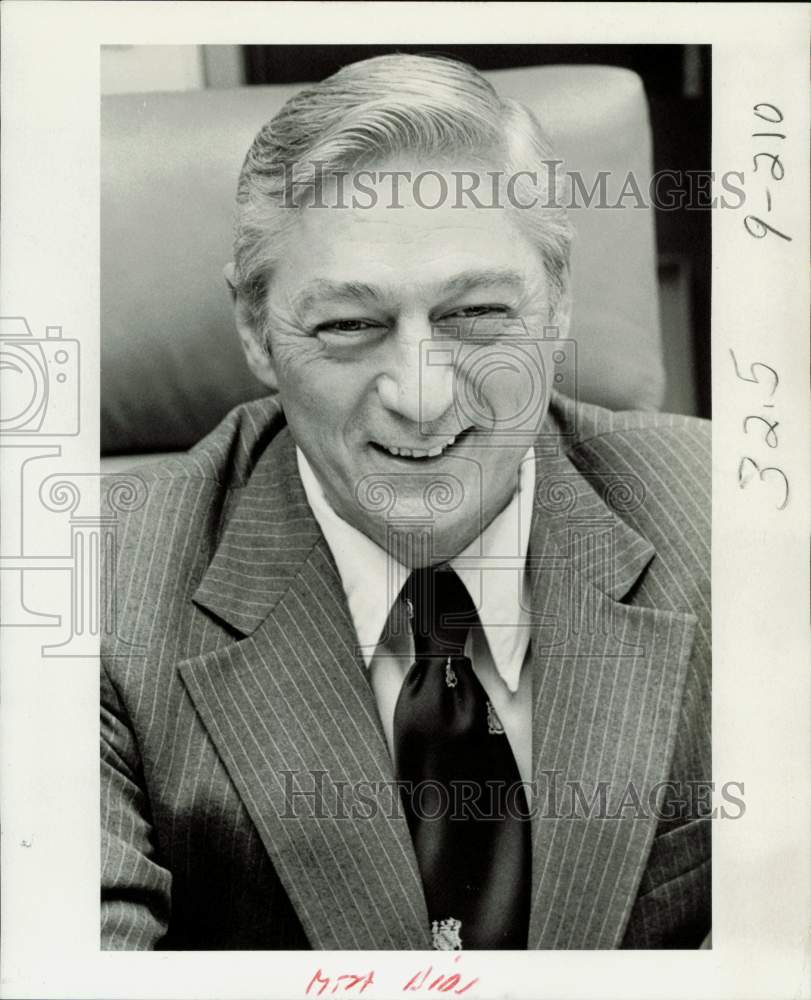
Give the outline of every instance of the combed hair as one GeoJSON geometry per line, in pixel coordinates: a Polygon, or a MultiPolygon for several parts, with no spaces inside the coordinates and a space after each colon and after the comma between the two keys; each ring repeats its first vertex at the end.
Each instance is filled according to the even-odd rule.
{"type": "Polygon", "coordinates": [[[235,241],[235,285],[251,310],[258,330],[265,331],[267,280],[283,251],[286,233],[314,190],[314,177],[368,167],[401,153],[448,164],[461,154],[509,174],[524,171],[538,173],[538,185],[528,189],[526,179],[517,180],[514,193],[525,203],[532,197],[540,199],[537,207],[515,209],[531,240],[540,252],[549,280],[551,317],[562,323],[568,306],[569,258],[572,233],[563,204],[562,173],[547,166],[555,157],[536,117],[520,102],[501,98],[489,82],[469,64],[442,57],[392,54],[357,62],[293,96],[257,134],[245,158],[238,183],[235,241]]]}

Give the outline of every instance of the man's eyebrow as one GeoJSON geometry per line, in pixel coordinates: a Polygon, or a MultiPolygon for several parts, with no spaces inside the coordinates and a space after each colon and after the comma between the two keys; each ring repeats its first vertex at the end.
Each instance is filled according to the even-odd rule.
{"type": "Polygon", "coordinates": [[[458,294],[477,289],[497,286],[520,290],[525,287],[525,280],[519,272],[509,269],[486,269],[482,270],[472,270],[455,276],[441,286],[442,293],[446,296],[458,294]]]}
{"type": "MultiPolygon", "coordinates": [[[[372,300],[381,301],[387,297],[387,290],[360,281],[335,281],[327,279],[315,279],[304,287],[293,299],[292,307],[301,314],[322,300],[355,302],[372,300]]],[[[515,290],[522,290],[525,286],[525,280],[519,272],[511,269],[484,269],[464,272],[451,278],[437,287],[437,293],[444,299],[480,288],[505,287],[515,290]]]]}
{"type": "Polygon", "coordinates": [[[315,279],[304,287],[294,298],[292,304],[297,311],[303,312],[322,299],[354,301],[373,299],[380,299],[380,292],[369,284],[355,281],[334,281],[326,279],[315,279]]]}

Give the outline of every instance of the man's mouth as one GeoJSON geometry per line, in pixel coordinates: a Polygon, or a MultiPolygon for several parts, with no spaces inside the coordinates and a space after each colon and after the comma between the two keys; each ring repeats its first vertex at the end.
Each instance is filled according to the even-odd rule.
{"type": "Polygon", "coordinates": [[[468,427],[466,430],[440,440],[429,448],[412,447],[405,445],[385,444],[373,441],[372,445],[376,450],[394,457],[403,458],[419,461],[440,457],[454,445],[465,439],[472,429],[468,427]]]}

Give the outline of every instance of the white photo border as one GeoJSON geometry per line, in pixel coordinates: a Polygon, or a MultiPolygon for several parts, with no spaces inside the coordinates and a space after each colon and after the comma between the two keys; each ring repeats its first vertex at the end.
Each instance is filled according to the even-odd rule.
{"type": "MultiPolygon", "coordinates": [[[[79,341],[82,382],[79,434],[61,439],[62,456],[81,475],[99,472],[99,49],[105,44],[517,43],[712,44],[713,104],[712,170],[750,170],[755,130],[757,104],[780,108],[784,176],[773,212],[793,239],[754,236],[743,227],[744,212],[714,212],[712,290],[714,779],[744,781],[746,813],[739,821],[713,824],[713,948],[705,951],[469,954],[359,952],[100,953],[99,946],[98,663],[92,651],[69,659],[41,658],[42,632],[35,628],[0,631],[2,664],[2,997],[291,998],[303,995],[316,968],[338,972],[377,970],[364,998],[401,996],[403,983],[427,965],[480,978],[468,997],[565,998],[795,997],[811,995],[808,930],[811,919],[811,841],[808,636],[809,439],[808,346],[809,175],[808,8],[805,4],[558,4],[376,3],[373,17],[363,3],[30,3],[12,0],[2,7],[2,316],[25,316],[36,336],[58,324],[65,339],[79,341]],[[757,448],[742,422],[762,402],[753,383],[736,377],[730,349],[745,375],[754,361],[779,371],[780,459],[757,448]],[[778,512],[771,489],[753,481],[767,463],[782,467],[792,486],[789,505],[778,512]]],[[[59,600],[65,597],[65,574],[45,568],[41,586],[59,600]]],[[[4,492],[19,455],[0,448],[4,492]]],[[[19,526],[4,525],[3,552],[13,551],[19,526]]]]}

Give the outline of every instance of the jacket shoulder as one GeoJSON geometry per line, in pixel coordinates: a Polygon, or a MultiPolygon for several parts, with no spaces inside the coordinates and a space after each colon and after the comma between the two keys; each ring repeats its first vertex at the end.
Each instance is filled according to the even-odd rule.
{"type": "Polygon", "coordinates": [[[107,482],[114,482],[121,477],[136,476],[153,483],[178,483],[191,478],[209,480],[215,484],[230,488],[244,485],[262,452],[285,424],[280,404],[274,396],[266,396],[238,406],[231,410],[216,427],[187,452],[155,460],[127,472],[110,474],[104,477],[107,482]]]}
{"type": "Polygon", "coordinates": [[[620,474],[640,478],[645,487],[669,496],[675,501],[683,494],[689,495],[709,512],[711,497],[711,421],[692,416],[644,411],[612,411],[588,404],[577,404],[558,395],[550,411],[564,440],[568,457],[581,471],[586,467],[591,474],[615,477],[620,474]]]}
{"type": "Polygon", "coordinates": [[[671,439],[692,442],[701,450],[709,450],[711,430],[711,422],[705,419],[687,415],[637,410],[613,411],[596,405],[576,402],[559,394],[554,394],[550,411],[565,439],[570,442],[570,450],[575,451],[583,445],[593,443],[594,439],[614,436],[619,440],[626,440],[630,434],[636,433],[654,438],[659,434],[671,439]]]}
{"type": "Polygon", "coordinates": [[[105,578],[117,590],[116,606],[122,623],[138,623],[140,628],[156,622],[170,602],[168,596],[192,592],[213,555],[232,506],[259,459],[285,424],[277,400],[268,397],[234,408],[211,433],[187,453],[103,477],[103,512],[114,527],[114,550],[105,553],[105,578]]]}
{"type": "Polygon", "coordinates": [[[195,507],[203,497],[214,503],[214,498],[244,486],[262,453],[284,425],[281,407],[274,397],[266,397],[236,407],[204,438],[188,452],[157,460],[126,471],[106,474],[102,477],[105,513],[123,527],[141,521],[148,523],[151,533],[159,532],[164,519],[183,505],[183,498],[196,497],[195,507]]]}
{"type": "Polygon", "coordinates": [[[616,500],[615,513],[653,545],[657,555],[646,577],[648,588],[661,579],[664,590],[655,596],[655,603],[677,610],[697,612],[702,619],[709,617],[712,494],[711,425],[707,420],[681,415],[631,411],[614,412],[565,400],[554,413],[566,438],[568,459],[595,487],[616,500]]]}

